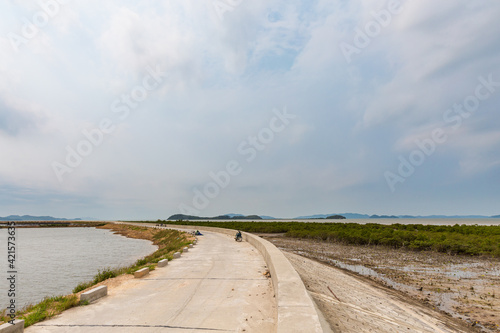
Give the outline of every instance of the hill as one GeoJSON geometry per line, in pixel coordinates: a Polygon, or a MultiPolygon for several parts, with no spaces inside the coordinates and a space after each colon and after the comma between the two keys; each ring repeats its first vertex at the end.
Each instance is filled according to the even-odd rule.
{"type": "Polygon", "coordinates": [[[365,214],[347,213],[337,214],[333,213],[331,214],[320,214],[304,216],[295,217],[294,219],[325,219],[336,215],[345,217],[347,219],[361,219],[370,218],[370,216],[365,214]]]}
{"type": "Polygon", "coordinates": [[[261,216],[255,215],[250,215],[246,216],[238,214],[232,214],[222,215],[214,217],[202,217],[190,215],[180,214],[174,214],[167,219],[170,220],[262,220],[261,216]]]}
{"type": "Polygon", "coordinates": [[[390,215],[392,216],[386,215],[373,215],[369,217],[372,219],[382,219],[395,218],[399,218],[398,216],[390,215]]]}

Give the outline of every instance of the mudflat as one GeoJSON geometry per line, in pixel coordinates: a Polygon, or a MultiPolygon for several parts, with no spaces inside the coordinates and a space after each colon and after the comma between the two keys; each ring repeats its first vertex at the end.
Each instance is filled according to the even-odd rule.
{"type": "Polygon", "coordinates": [[[361,331],[384,332],[368,324],[371,323],[395,321],[388,329],[399,332],[398,325],[407,325],[406,331],[430,332],[435,331],[450,332],[500,332],[500,262],[498,258],[484,257],[454,256],[433,252],[417,252],[404,249],[392,249],[374,246],[360,246],[278,237],[267,235],[267,239],[283,250],[301,276],[312,295],[321,308],[333,329],[337,328],[343,332],[361,331]],[[414,326],[411,321],[416,312],[425,315],[425,320],[417,316],[415,320],[433,325],[414,326]],[[380,305],[375,302],[376,298],[381,300],[380,305]],[[399,304],[395,309],[390,304],[399,304]]]}

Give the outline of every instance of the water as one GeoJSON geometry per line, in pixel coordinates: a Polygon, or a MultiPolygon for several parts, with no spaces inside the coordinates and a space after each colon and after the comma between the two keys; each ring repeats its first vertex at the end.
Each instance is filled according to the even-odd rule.
{"type": "Polygon", "coordinates": [[[269,220],[259,220],[256,222],[305,222],[328,223],[354,223],[363,224],[372,223],[389,225],[392,224],[412,224],[435,225],[453,225],[457,224],[462,225],[462,224],[469,225],[487,225],[500,226],[500,218],[424,218],[426,219],[418,218],[381,218],[379,219],[349,219],[337,220],[317,219],[303,220],[291,219],[269,220]]]}
{"type": "Polygon", "coordinates": [[[388,218],[390,219],[355,219],[341,220],[350,223],[357,223],[364,224],[368,223],[387,224],[412,224],[435,225],[453,225],[457,224],[462,225],[489,225],[500,226],[500,218],[428,218],[424,219],[420,218],[400,218],[394,219],[388,218]]]}
{"type": "MultiPolygon", "coordinates": [[[[37,303],[45,297],[70,294],[76,285],[92,279],[99,269],[119,267],[133,264],[136,260],[154,252],[158,248],[149,241],[129,238],[114,234],[108,230],[91,228],[16,228],[16,267],[18,274],[16,284],[16,305],[18,309],[31,303],[37,303]]],[[[7,305],[9,300],[7,293],[8,288],[7,273],[7,229],[0,229],[0,309],[4,309],[7,305]]]]}

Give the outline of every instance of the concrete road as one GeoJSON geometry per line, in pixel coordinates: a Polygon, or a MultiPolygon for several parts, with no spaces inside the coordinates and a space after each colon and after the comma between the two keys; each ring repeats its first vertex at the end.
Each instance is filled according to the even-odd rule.
{"type": "Polygon", "coordinates": [[[263,275],[267,269],[263,258],[257,250],[245,242],[236,242],[229,236],[205,231],[204,236],[199,236],[198,244],[179,259],[175,259],[165,267],[157,269],[141,279],[128,279],[119,286],[108,290],[108,295],[92,304],[71,309],[52,319],[37,324],[26,329],[27,333],[66,332],[212,332],[271,332],[275,331],[276,307],[271,281],[263,275]]]}

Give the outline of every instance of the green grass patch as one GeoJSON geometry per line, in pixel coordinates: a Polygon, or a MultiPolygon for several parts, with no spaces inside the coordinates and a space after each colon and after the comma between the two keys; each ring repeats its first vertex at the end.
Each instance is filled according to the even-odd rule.
{"type": "MultiPolygon", "coordinates": [[[[78,305],[77,295],[68,295],[66,296],[49,297],[35,305],[30,305],[20,310],[16,314],[16,318],[25,320],[24,327],[28,327],[36,323],[52,317],[68,309],[78,305]]],[[[11,319],[5,315],[5,310],[0,315],[0,321],[7,322],[11,319]]]]}
{"type": "Polygon", "coordinates": [[[140,269],[145,267],[149,267],[150,271],[154,270],[158,261],[164,259],[173,260],[173,254],[184,247],[188,246],[191,242],[187,240],[182,232],[175,230],[158,230],[153,237],[154,244],[159,246],[158,250],[152,254],[142,259],[137,260],[135,264],[127,269],[127,273],[131,274],[140,269]]]}
{"type": "Polygon", "coordinates": [[[99,272],[95,275],[92,281],[84,282],[79,284],[73,289],[73,293],[77,293],[90,287],[97,284],[110,278],[113,278],[124,273],[127,269],[125,268],[115,268],[117,269],[105,268],[107,269],[97,271],[99,272]]]}
{"type": "Polygon", "coordinates": [[[300,222],[258,222],[236,221],[221,222],[203,221],[159,221],[165,223],[179,225],[204,226],[225,228],[239,230],[254,233],[284,233],[288,237],[319,240],[329,242],[338,242],[346,244],[365,245],[376,245],[394,248],[406,248],[417,251],[427,250],[445,253],[452,255],[486,255],[500,258],[500,226],[459,225],[447,226],[440,225],[400,224],[385,225],[373,223],[362,224],[352,223],[322,223],[300,222]]]}

